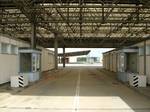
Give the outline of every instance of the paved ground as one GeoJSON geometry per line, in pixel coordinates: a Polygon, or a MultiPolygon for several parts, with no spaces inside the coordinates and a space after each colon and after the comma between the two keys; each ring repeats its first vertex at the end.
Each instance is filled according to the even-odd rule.
{"type": "MultiPolygon", "coordinates": [[[[90,66],[95,67],[96,67],[100,66],[101,68],[102,64],[103,63],[92,63],[94,64],[88,63],[84,63],[80,64],[76,63],[70,63],[65,65],[68,67],[71,67],[69,66],[75,67],[79,67],[77,66],[83,67],[81,66],[88,67],[92,67],[90,66]]],[[[62,64],[57,64],[61,67],[64,65],[62,64]]]]}
{"type": "Polygon", "coordinates": [[[44,77],[37,83],[31,86],[20,92],[12,92],[8,91],[0,92],[0,112],[150,112],[150,99],[147,98],[118,82],[113,76],[109,76],[109,74],[105,74],[102,70],[95,67],[89,68],[91,67],[75,67],[73,68],[68,68],[59,70],[55,72],[45,73],[44,77]]]}

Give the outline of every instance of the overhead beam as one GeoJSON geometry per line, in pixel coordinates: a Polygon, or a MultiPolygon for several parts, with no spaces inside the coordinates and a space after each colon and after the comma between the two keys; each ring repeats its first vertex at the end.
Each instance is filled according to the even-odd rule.
{"type": "MultiPolygon", "coordinates": [[[[68,38],[64,38],[65,46],[65,48],[117,48],[121,47],[120,44],[122,42],[125,40],[126,40],[123,44],[122,46],[127,46],[132,45],[138,42],[140,42],[144,40],[143,38],[135,38],[137,37],[133,38],[135,37],[131,38],[118,38],[120,37],[116,38],[118,37],[111,38],[107,38],[105,44],[99,44],[102,42],[103,38],[93,37],[89,38],[81,37],[83,38],[70,38],[66,37],[68,38]],[[80,39],[80,41],[78,40],[80,39]]],[[[40,44],[44,47],[48,47],[46,48],[50,47],[50,48],[54,47],[54,38],[48,38],[46,39],[45,37],[45,43],[41,44],[43,43],[40,44]]],[[[62,43],[63,42],[58,40],[58,46],[59,48],[63,48],[64,46],[64,44],[62,43]]],[[[26,40],[25,38],[24,40],[26,40]]]]}
{"type": "MultiPolygon", "coordinates": [[[[38,23],[66,23],[62,20],[43,20],[41,21],[37,20],[38,23]]],[[[20,24],[29,23],[29,21],[23,20],[21,21],[5,21],[1,23],[5,24],[7,23],[8,24],[16,24],[16,23],[20,24]]],[[[102,22],[102,20],[82,20],[82,23],[98,23],[102,22]]],[[[122,20],[106,20],[105,23],[114,23],[112,24],[118,23],[122,23],[122,20]]],[[[139,23],[143,24],[147,24],[145,23],[149,24],[150,22],[150,20],[139,20],[139,23]]],[[[72,20],[70,18],[68,22],[71,23],[78,23],[81,21],[77,20],[72,20]]],[[[127,20],[129,21],[126,21],[126,23],[133,23],[137,21],[135,20],[131,21],[127,20]]]]}

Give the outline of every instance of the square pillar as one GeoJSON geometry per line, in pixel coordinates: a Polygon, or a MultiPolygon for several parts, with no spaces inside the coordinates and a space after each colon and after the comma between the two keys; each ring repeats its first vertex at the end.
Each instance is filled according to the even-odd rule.
{"type": "Polygon", "coordinates": [[[144,62],[143,60],[144,64],[144,75],[146,75],[146,41],[144,41],[144,62]]]}
{"type": "Polygon", "coordinates": [[[55,62],[55,70],[59,69],[58,68],[58,40],[56,35],[55,34],[54,43],[54,50],[55,62]]]}
{"type": "Polygon", "coordinates": [[[63,67],[65,67],[65,61],[66,57],[65,56],[65,47],[63,47],[63,67]]]}
{"type": "Polygon", "coordinates": [[[35,23],[32,23],[32,27],[31,25],[32,29],[31,27],[32,31],[31,42],[31,49],[35,49],[36,47],[36,27],[35,23]]]}

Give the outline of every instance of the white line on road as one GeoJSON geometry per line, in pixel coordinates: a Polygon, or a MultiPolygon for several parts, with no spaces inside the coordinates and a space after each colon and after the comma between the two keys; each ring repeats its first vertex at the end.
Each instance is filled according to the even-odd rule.
{"type": "Polygon", "coordinates": [[[79,94],[80,92],[80,69],[79,69],[77,82],[76,87],[76,91],[74,99],[73,109],[72,112],[78,112],[79,110],[79,104],[80,100],[79,102],[80,98],[79,94]]]}

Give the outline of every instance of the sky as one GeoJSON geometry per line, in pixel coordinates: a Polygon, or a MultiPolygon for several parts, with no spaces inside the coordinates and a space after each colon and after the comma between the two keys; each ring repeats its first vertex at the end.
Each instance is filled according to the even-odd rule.
{"type": "MultiPolygon", "coordinates": [[[[66,47],[65,52],[71,52],[80,51],[91,50],[91,51],[88,55],[88,56],[93,57],[99,57],[101,61],[102,59],[102,53],[112,50],[114,48],[67,48],[66,47]]],[[[77,56],[73,57],[70,57],[70,60],[73,62],[75,62],[77,57],[81,57],[81,56],[77,56]]],[[[58,51],[58,53],[62,53],[63,52],[62,48],[59,48],[58,51]]],[[[49,48],[49,49],[54,51],[54,48],[49,48]]],[[[85,56],[82,56],[82,58],[83,57],[85,56]]]]}

